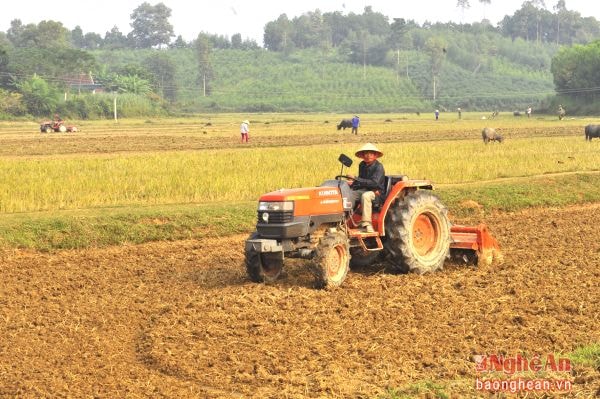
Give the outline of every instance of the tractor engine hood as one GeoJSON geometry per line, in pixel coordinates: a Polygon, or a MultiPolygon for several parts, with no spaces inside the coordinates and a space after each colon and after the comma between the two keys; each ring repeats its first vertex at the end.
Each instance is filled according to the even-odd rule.
{"type": "Polygon", "coordinates": [[[294,216],[304,216],[330,214],[343,213],[344,209],[344,202],[339,187],[310,187],[308,188],[282,189],[262,195],[259,200],[261,202],[293,202],[294,216]]]}

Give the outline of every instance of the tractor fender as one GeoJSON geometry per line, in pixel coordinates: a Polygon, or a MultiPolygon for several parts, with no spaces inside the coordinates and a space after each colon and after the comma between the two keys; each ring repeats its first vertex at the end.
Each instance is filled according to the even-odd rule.
{"type": "Polygon", "coordinates": [[[385,221],[388,211],[391,206],[399,197],[403,197],[408,192],[422,189],[433,190],[433,184],[427,180],[402,180],[393,185],[392,189],[388,193],[384,203],[381,208],[378,221],[378,231],[380,236],[385,236],[385,221]]]}

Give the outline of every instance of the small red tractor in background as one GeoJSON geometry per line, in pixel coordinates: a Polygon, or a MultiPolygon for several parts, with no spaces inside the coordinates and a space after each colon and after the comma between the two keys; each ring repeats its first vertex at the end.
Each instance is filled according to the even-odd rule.
{"type": "Polygon", "coordinates": [[[63,120],[56,120],[52,121],[45,121],[40,124],[40,129],[41,133],[64,132],[77,132],[78,128],[75,126],[69,126],[65,125],[63,120]]]}
{"type": "MultiPolygon", "coordinates": [[[[255,282],[273,282],[281,275],[285,257],[309,259],[319,288],[331,288],[341,286],[351,266],[364,267],[376,262],[384,253],[395,271],[425,273],[441,269],[446,259],[451,257],[472,264],[483,262],[491,264],[494,259],[501,260],[500,246],[484,224],[472,227],[451,224],[447,216],[447,209],[433,192],[433,184],[427,180],[411,180],[402,175],[389,175],[385,176],[386,190],[381,196],[382,202],[373,209],[372,220],[375,232],[366,232],[358,227],[361,221],[360,208],[356,209],[350,200],[352,194],[346,175],[340,174],[333,180],[327,180],[319,187],[291,189],[283,189],[262,195],[259,200],[257,230],[245,241],[245,264],[249,278],[255,282]]],[[[343,169],[352,165],[352,160],[342,153],[339,158],[343,169]]]]}

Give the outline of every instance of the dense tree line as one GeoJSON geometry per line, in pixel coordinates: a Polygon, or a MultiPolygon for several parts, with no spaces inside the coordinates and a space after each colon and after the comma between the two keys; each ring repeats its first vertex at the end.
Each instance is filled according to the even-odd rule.
{"type": "MultiPolygon", "coordinates": [[[[483,26],[486,31],[494,31],[505,37],[540,43],[553,43],[557,45],[570,45],[576,43],[587,43],[600,35],[600,23],[593,17],[583,18],[578,12],[567,10],[565,0],[559,0],[551,12],[545,8],[543,0],[528,0],[511,16],[507,16],[494,28],[487,20],[472,24],[439,23],[433,24],[427,22],[420,26],[415,21],[396,18],[390,22],[386,16],[367,7],[362,14],[350,13],[344,16],[340,11],[321,13],[318,9],[290,19],[283,13],[277,19],[266,24],[264,34],[264,47],[272,51],[288,52],[294,49],[315,48],[343,48],[349,52],[353,62],[362,63],[364,57],[373,65],[384,64],[386,51],[401,49],[422,49],[425,45],[424,32],[433,28],[440,30],[478,33],[483,26]]],[[[468,0],[458,0],[457,7],[466,8],[470,6],[468,0]]],[[[491,0],[483,0],[484,4],[491,0]]]]}

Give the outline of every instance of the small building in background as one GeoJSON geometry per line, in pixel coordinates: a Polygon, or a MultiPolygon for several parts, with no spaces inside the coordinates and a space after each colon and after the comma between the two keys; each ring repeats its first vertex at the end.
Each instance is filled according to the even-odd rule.
{"type": "MultiPolygon", "coordinates": [[[[95,82],[91,72],[88,73],[82,73],[74,75],[69,75],[64,77],[64,80],[68,88],[68,91],[72,93],[74,92],[78,94],[85,93],[89,93],[94,94],[105,91],[102,85],[95,82]]],[[[65,97],[68,95],[65,93],[65,97]]]]}

